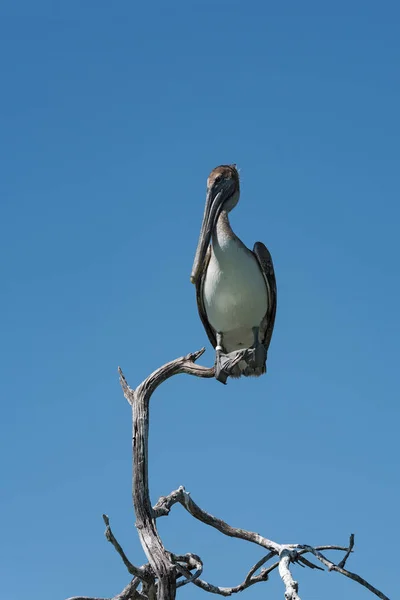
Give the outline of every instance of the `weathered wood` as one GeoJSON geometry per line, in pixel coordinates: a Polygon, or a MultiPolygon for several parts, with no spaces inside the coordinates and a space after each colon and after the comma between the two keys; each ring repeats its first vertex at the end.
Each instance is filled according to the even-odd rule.
{"type": "Polygon", "coordinates": [[[199,507],[192,499],[183,486],[180,487],[168,496],[160,498],[154,508],[154,513],[157,518],[168,514],[171,506],[176,503],[180,503],[192,516],[208,525],[214,527],[227,536],[242,539],[257,544],[267,549],[272,551],[274,555],[278,555],[282,546],[266,538],[255,532],[251,532],[243,529],[233,527],[222,520],[208,513],[199,507]]]}
{"type": "Polygon", "coordinates": [[[112,598],[96,598],[84,596],[77,596],[67,599],[70,600],[146,600],[146,596],[145,596],[140,592],[136,590],[140,582],[140,578],[133,578],[131,582],[118,594],[112,598]]]}
{"type": "Polygon", "coordinates": [[[300,597],[298,595],[298,582],[294,580],[290,571],[290,564],[294,557],[291,552],[287,549],[283,549],[280,555],[279,566],[279,573],[281,578],[285,585],[285,600],[300,600],[300,597]]]}
{"type": "Polygon", "coordinates": [[[125,396],[132,407],[133,447],[133,486],[132,491],[136,520],[136,525],[142,546],[157,580],[157,600],[174,600],[176,593],[177,570],[170,553],[165,549],[157,532],[156,523],[150,499],[148,476],[148,445],[150,409],[150,399],[157,387],[164,381],[174,375],[185,373],[201,377],[214,377],[214,368],[208,369],[195,364],[196,360],[203,354],[204,349],[197,352],[170,362],[155,371],[135,390],[130,389],[120,369],[120,378],[125,396]]]}
{"type": "Polygon", "coordinates": [[[348,546],[327,545],[314,547],[300,544],[279,544],[257,533],[233,527],[224,521],[208,513],[198,506],[182,486],[168,495],[161,497],[153,508],[150,500],[148,470],[148,443],[151,396],[159,385],[172,376],[183,373],[205,378],[212,378],[215,374],[214,368],[207,368],[194,363],[204,353],[204,349],[170,362],[156,370],[135,390],[131,389],[119,368],[120,382],[125,396],[132,408],[133,455],[132,493],[138,534],[149,563],[138,567],[131,563],[113,533],[107,516],[103,515],[106,526],[106,538],[111,543],[134,578],[122,591],[111,599],[104,599],[76,596],[68,600],[174,600],[177,588],[191,583],[210,593],[226,596],[241,592],[254,584],[267,581],[271,572],[278,569],[285,588],[285,600],[300,600],[298,593],[298,582],[294,580],[290,570],[292,564],[297,563],[312,569],[320,568],[305,558],[303,554],[312,554],[330,571],[335,571],[359,583],[383,600],[390,599],[358,575],[346,570],[344,566],[354,548],[354,537],[352,533],[348,546]],[[192,516],[228,536],[238,538],[258,545],[269,552],[249,570],[242,583],[232,587],[217,586],[201,579],[203,564],[201,558],[193,554],[175,555],[164,547],[156,526],[156,519],[169,514],[171,507],[179,502],[192,516]],[[327,558],[320,551],[345,551],[343,559],[337,565],[327,558]],[[266,568],[260,568],[274,558],[278,559],[266,568]]]}

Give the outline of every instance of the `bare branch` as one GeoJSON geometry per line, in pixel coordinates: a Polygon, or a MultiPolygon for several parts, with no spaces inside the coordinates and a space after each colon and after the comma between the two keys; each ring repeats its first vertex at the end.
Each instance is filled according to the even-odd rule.
{"type": "Polygon", "coordinates": [[[71,597],[66,600],[112,600],[114,599],[108,598],[104,598],[84,596],[74,596],[76,597],[71,597]]]}
{"type": "Polygon", "coordinates": [[[118,366],[118,371],[120,380],[120,384],[124,394],[124,396],[130,405],[132,405],[134,397],[135,390],[129,387],[129,386],[123,373],[121,368],[119,367],[118,366]]]}
{"type": "Polygon", "coordinates": [[[337,566],[340,568],[344,568],[344,567],[349,556],[353,549],[354,545],[354,539],[355,537],[353,533],[350,536],[349,542],[349,546],[347,551],[345,555],[341,561],[339,562],[337,566]]]}
{"type": "Polygon", "coordinates": [[[167,516],[170,512],[171,507],[177,503],[180,503],[182,495],[182,491],[185,489],[184,486],[180,486],[177,490],[172,491],[168,496],[161,496],[153,508],[153,514],[154,518],[158,518],[163,516],[167,516]]]}
{"type": "Polygon", "coordinates": [[[246,583],[248,583],[251,579],[254,574],[261,566],[267,562],[277,554],[273,550],[266,555],[266,556],[261,559],[251,568],[246,577],[245,582],[246,583]]]}
{"type": "Polygon", "coordinates": [[[112,598],[99,598],[83,596],[77,596],[69,598],[68,600],[147,600],[147,596],[136,590],[141,581],[139,578],[135,577],[121,592],[112,598]]]}
{"type": "Polygon", "coordinates": [[[283,582],[284,582],[286,591],[285,592],[285,600],[300,600],[300,597],[298,595],[298,582],[294,580],[290,571],[289,567],[291,561],[295,558],[292,555],[291,551],[287,549],[283,549],[280,555],[279,566],[279,573],[283,582]]]}
{"type": "MultiPolygon", "coordinates": [[[[389,598],[379,590],[373,586],[364,579],[358,575],[347,570],[335,564],[324,556],[319,550],[310,546],[305,545],[298,547],[304,549],[308,552],[310,552],[327,567],[329,571],[336,571],[349,578],[357,582],[361,585],[365,587],[382,600],[389,600],[389,598]]],[[[354,537],[353,539],[353,545],[354,543],[354,537]]]]}
{"type": "Polygon", "coordinates": [[[120,383],[126,399],[132,405],[136,393],[141,393],[146,392],[148,402],[151,395],[160,384],[171,377],[178,374],[187,374],[198,377],[205,378],[212,378],[216,375],[214,367],[209,368],[201,365],[197,365],[195,361],[203,355],[205,349],[204,347],[197,351],[176,359],[164,365],[155,371],[142,382],[136,391],[130,388],[124,375],[121,368],[117,367],[120,377],[120,383]]]}
{"type": "Polygon", "coordinates": [[[306,566],[312,569],[315,569],[323,571],[325,570],[321,567],[317,565],[316,565],[304,557],[300,556],[298,556],[296,560],[297,563],[304,568],[306,566]]]}
{"type": "Polygon", "coordinates": [[[343,551],[347,551],[348,548],[343,546],[333,545],[321,545],[314,548],[319,551],[324,550],[324,551],[329,550],[343,551]]]}
{"type": "MultiPolygon", "coordinates": [[[[225,596],[229,596],[233,594],[238,593],[257,583],[268,581],[268,575],[270,571],[277,567],[279,563],[277,563],[268,569],[263,569],[258,576],[254,576],[249,579],[247,578],[239,585],[232,587],[225,587],[217,586],[208,582],[198,578],[193,581],[194,585],[195,585],[210,593],[225,596]]],[[[184,567],[181,567],[181,571],[186,577],[190,577],[190,571],[185,569],[184,567]]]]}
{"type": "Polygon", "coordinates": [[[189,583],[193,582],[202,574],[203,568],[203,563],[201,559],[196,555],[190,553],[182,556],[177,555],[173,555],[173,558],[176,563],[176,567],[179,572],[186,577],[186,579],[182,581],[177,582],[176,587],[181,587],[189,583]],[[195,573],[191,574],[189,578],[187,578],[187,571],[182,566],[179,562],[184,562],[188,567],[189,570],[195,569],[195,573]]]}
{"type": "Polygon", "coordinates": [[[148,446],[149,424],[149,405],[151,396],[160,384],[169,378],[180,373],[184,373],[200,377],[214,377],[214,369],[205,368],[194,363],[204,352],[204,348],[198,351],[170,362],[153,372],[135,391],[130,388],[121,369],[119,369],[121,386],[125,397],[132,406],[133,436],[133,487],[132,491],[134,507],[137,520],[136,525],[142,546],[150,564],[151,568],[158,580],[157,600],[174,600],[176,591],[176,568],[172,560],[170,553],[166,551],[158,534],[153,510],[150,501],[148,477],[148,446]]]}
{"type": "Polygon", "coordinates": [[[126,556],[122,548],[119,543],[116,539],[111,529],[109,519],[107,515],[103,514],[103,519],[106,526],[105,534],[106,538],[114,547],[122,559],[129,573],[142,580],[146,581],[150,583],[154,581],[154,579],[145,568],[142,567],[140,568],[133,565],[126,556]]]}
{"type": "Polygon", "coordinates": [[[136,577],[122,590],[123,591],[111,600],[148,600],[147,596],[137,590],[138,585],[143,581],[140,578],[136,577]]]}
{"type": "Polygon", "coordinates": [[[153,514],[157,517],[168,514],[170,509],[173,504],[179,503],[193,516],[197,519],[217,529],[225,535],[249,541],[259,545],[279,555],[282,546],[264,537],[257,533],[238,528],[234,528],[225,522],[211,515],[199,507],[191,498],[189,494],[182,485],[181,487],[171,493],[169,496],[160,498],[153,510],[153,514]]]}

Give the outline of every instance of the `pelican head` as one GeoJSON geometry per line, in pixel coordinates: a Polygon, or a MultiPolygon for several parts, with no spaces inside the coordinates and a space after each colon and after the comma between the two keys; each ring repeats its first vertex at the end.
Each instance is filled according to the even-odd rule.
{"type": "Polygon", "coordinates": [[[234,208],[238,202],[240,193],[239,174],[235,164],[231,165],[224,165],[216,167],[210,174],[207,181],[207,192],[205,209],[197,248],[191,275],[191,282],[195,284],[197,282],[206,253],[211,240],[211,236],[222,210],[228,212],[234,208]]]}

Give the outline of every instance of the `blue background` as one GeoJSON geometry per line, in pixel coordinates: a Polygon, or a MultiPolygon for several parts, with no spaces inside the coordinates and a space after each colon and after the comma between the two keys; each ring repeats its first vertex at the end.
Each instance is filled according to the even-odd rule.
{"type": "MultiPolygon", "coordinates": [[[[0,28],[1,95],[0,99],[1,437],[1,596],[6,600],[61,600],[73,595],[114,596],[130,579],[103,532],[102,512],[109,514],[114,531],[133,563],[145,562],[135,531],[131,499],[131,414],[118,385],[117,365],[121,365],[133,388],[162,363],[207,344],[201,363],[211,365],[214,356],[197,315],[194,290],[189,277],[201,221],[208,173],[218,164],[236,162],[241,169],[242,195],[230,223],[246,244],[264,241],[273,255],[278,283],[278,312],[266,377],[229,382],[229,386],[184,376],[169,381],[153,396],[150,448],[150,482],[153,501],[183,484],[203,508],[236,526],[257,531],[279,542],[346,544],[350,532],[356,533],[356,551],[347,565],[393,598],[398,586],[395,559],[399,534],[399,308],[400,10],[397,2],[238,1],[108,2],[103,0],[56,2],[2,2],[0,28]]],[[[178,506],[158,525],[167,548],[177,553],[195,552],[205,561],[204,578],[223,587],[239,584],[263,550],[226,537],[193,520],[178,506]]],[[[293,567],[303,599],[350,597],[354,600],[372,597],[368,591],[342,576],[293,567]]],[[[276,571],[269,581],[245,592],[247,598],[283,598],[283,585],[276,571]]],[[[192,586],[181,591],[181,597],[200,598],[206,593],[192,586]]]]}

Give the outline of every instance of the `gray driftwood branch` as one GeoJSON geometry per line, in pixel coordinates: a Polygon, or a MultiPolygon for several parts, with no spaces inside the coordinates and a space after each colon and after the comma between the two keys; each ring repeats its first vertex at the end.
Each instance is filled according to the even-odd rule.
{"type": "Polygon", "coordinates": [[[77,596],[69,598],[68,600],[146,600],[147,596],[145,596],[141,593],[137,591],[137,587],[138,587],[140,583],[140,579],[134,578],[121,592],[112,598],[96,598],[84,596],[77,596]]]}
{"type": "Polygon", "coordinates": [[[106,526],[106,538],[113,545],[133,579],[122,591],[111,599],[105,599],[76,596],[68,600],[174,600],[178,588],[192,583],[207,592],[227,596],[240,592],[255,584],[267,581],[271,572],[277,569],[283,582],[285,600],[301,600],[298,592],[299,584],[292,576],[291,567],[296,564],[313,569],[324,569],[304,556],[311,555],[330,571],[335,571],[357,582],[383,600],[390,599],[361,577],[345,569],[346,562],[353,550],[355,537],[352,533],[348,546],[328,545],[314,547],[303,544],[279,544],[257,533],[234,527],[205,511],[196,504],[183,486],[163,497],[152,507],[150,499],[148,473],[149,406],[152,394],[161,383],[177,374],[187,374],[205,378],[213,378],[215,374],[214,368],[207,368],[195,363],[204,352],[204,348],[196,352],[167,363],[155,371],[135,390],[130,388],[120,368],[120,381],[124,395],[132,409],[133,447],[133,486],[132,493],[138,534],[148,562],[140,567],[132,564],[112,532],[108,517],[103,515],[106,526]],[[195,518],[216,529],[226,536],[238,538],[258,545],[267,553],[249,569],[242,582],[233,587],[223,587],[212,584],[202,579],[203,560],[194,554],[177,555],[165,548],[157,530],[156,519],[168,515],[174,504],[179,504],[195,518]],[[322,551],[341,551],[345,553],[341,561],[336,563],[323,556],[322,551]]]}

